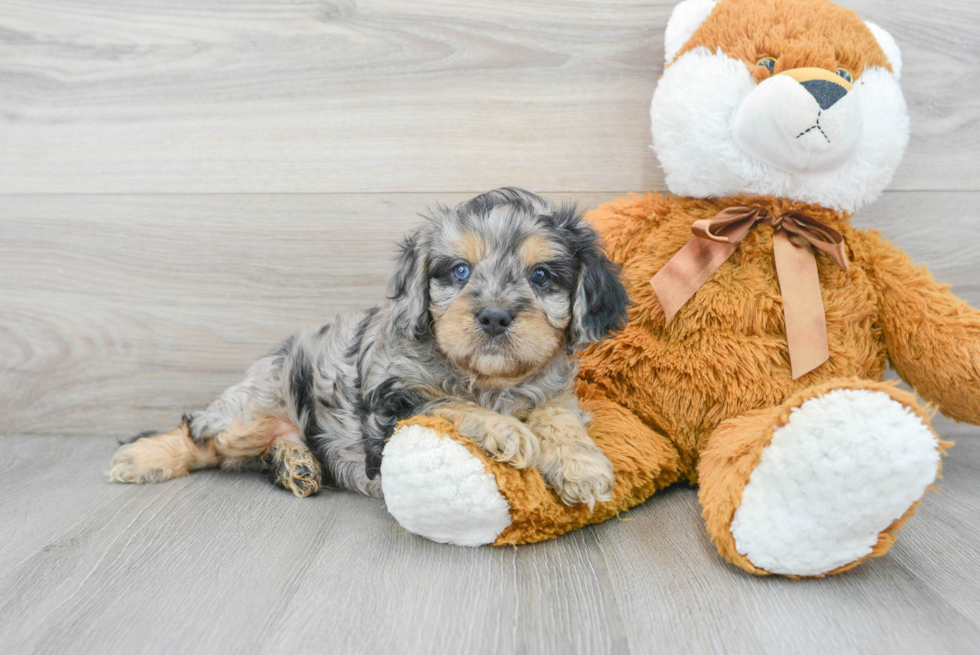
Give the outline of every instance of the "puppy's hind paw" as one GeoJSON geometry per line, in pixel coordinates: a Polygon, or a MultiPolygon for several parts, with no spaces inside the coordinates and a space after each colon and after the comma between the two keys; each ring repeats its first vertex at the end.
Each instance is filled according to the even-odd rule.
{"type": "Polygon", "coordinates": [[[515,418],[500,415],[486,425],[486,434],[482,442],[481,447],[489,456],[498,461],[519,468],[529,468],[535,465],[538,458],[539,446],[538,439],[525,425],[515,418]]]}
{"type": "Polygon", "coordinates": [[[318,461],[309,448],[302,444],[281,439],[276,441],[265,457],[264,462],[268,476],[273,483],[282,488],[292,492],[297,497],[306,497],[319,493],[321,481],[321,468],[318,461]]]}
{"type": "Polygon", "coordinates": [[[212,444],[204,445],[195,443],[191,438],[186,423],[167,433],[142,437],[119,447],[114,455],[107,475],[111,481],[142,484],[157,483],[188,475],[192,470],[217,465],[217,457],[212,444]]]}
{"type": "Polygon", "coordinates": [[[178,464],[174,466],[158,457],[153,448],[149,448],[139,440],[135,442],[121,446],[114,455],[111,461],[110,470],[106,473],[110,481],[140,484],[153,484],[188,475],[189,471],[178,464]]]}

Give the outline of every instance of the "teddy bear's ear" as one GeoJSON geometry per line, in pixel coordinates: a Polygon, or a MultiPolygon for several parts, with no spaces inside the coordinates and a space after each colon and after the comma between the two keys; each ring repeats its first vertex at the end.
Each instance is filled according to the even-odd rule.
{"type": "Polygon", "coordinates": [[[670,63],[704,21],[708,18],[716,5],[718,0],[684,0],[673,9],[665,31],[665,62],[670,63]]]}
{"type": "Polygon", "coordinates": [[[896,79],[900,79],[902,67],[902,61],[901,52],[893,37],[884,29],[876,24],[869,21],[864,21],[882,49],[892,67],[896,79]]]}

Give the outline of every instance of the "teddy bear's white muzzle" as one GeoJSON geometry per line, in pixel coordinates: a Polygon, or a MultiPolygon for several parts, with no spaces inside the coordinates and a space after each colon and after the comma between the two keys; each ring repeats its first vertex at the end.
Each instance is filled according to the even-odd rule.
{"type": "Polygon", "coordinates": [[[832,171],[844,165],[856,153],[863,131],[862,114],[859,101],[855,94],[824,80],[799,82],[785,75],[776,75],[759,84],[742,102],[735,113],[733,125],[734,138],[739,147],[750,156],[790,174],[832,171]]]}

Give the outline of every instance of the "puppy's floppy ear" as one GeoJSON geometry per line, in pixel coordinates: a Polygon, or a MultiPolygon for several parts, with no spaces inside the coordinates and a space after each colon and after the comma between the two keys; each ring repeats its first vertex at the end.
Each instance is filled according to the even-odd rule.
{"type": "Polygon", "coordinates": [[[396,267],[389,280],[388,298],[392,301],[394,327],[404,338],[415,339],[422,338],[428,331],[430,326],[429,303],[428,249],[424,241],[421,227],[405,238],[401,245],[396,267]]]}
{"type": "Polygon", "coordinates": [[[603,251],[598,233],[584,220],[574,207],[561,207],[555,215],[555,226],[565,233],[565,240],[578,264],[578,275],[572,299],[572,315],[567,331],[567,342],[570,350],[576,350],[588,344],[603,340],[626,325],[630,301],[620,278],[620,267],[608,259],[603,251]]]}

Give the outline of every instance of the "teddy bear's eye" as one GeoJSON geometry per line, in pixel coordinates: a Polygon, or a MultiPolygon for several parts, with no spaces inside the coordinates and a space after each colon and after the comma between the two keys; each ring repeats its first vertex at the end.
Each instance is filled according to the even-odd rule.
{"type": "Polygon", "coordinates": [[[774,72],[775,65],[777,60],[774,57],[769,56],[761,58],[757,61],[757,65],[760,66],[765,67],[770,73],[774,72]]]}
{"type": "Polygon", "coordinates": [[[839,68],[836,70],[836,74],[848,82],[853,82],[853,78],[851,72],[844,68],[839,68]]]}

